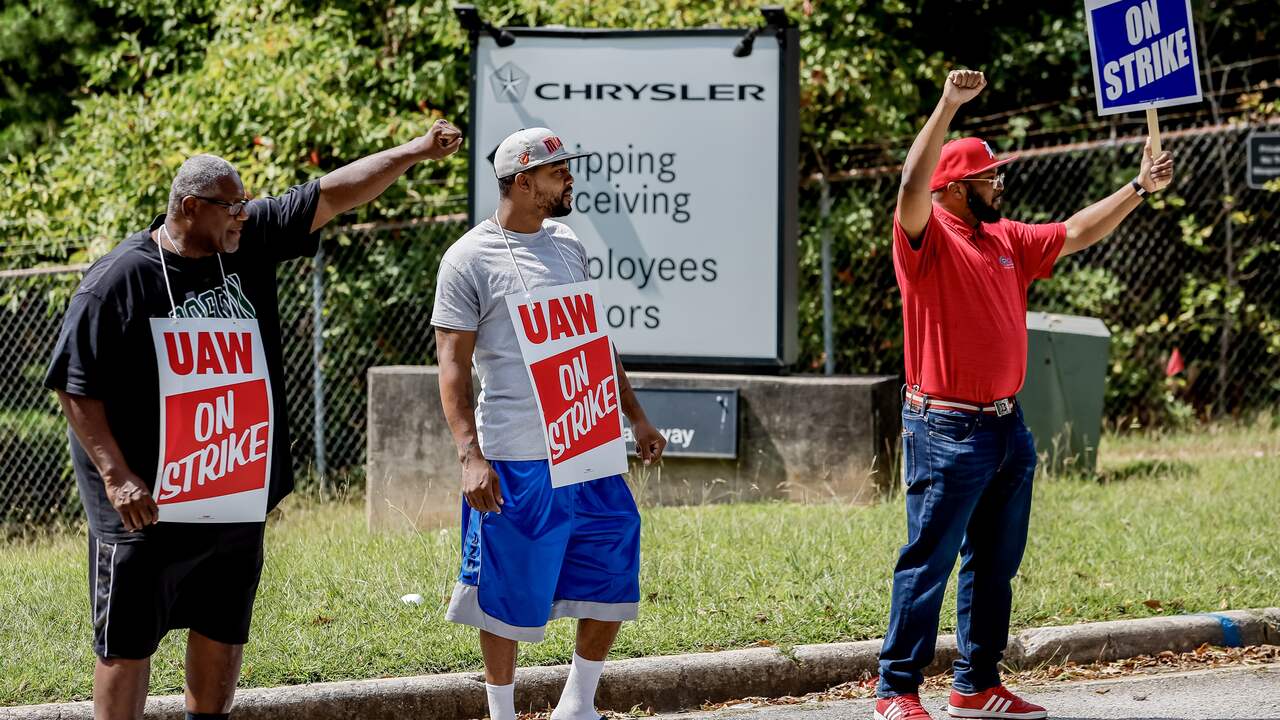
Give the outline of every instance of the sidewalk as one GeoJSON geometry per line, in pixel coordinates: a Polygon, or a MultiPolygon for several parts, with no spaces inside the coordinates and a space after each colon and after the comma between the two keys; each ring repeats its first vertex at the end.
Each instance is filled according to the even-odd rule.
{"type": "MultiPolygon", "coordinates": [[[[1280,720],[1280,664],[1244,668],[1236,667],[1098,681],[1089,681],[1044,685],[1022,685],[1015,688],[1019,695],[1046,708],[1054,720],[1238,720],[1280,720]]],[[[711,712],[685,713],[678,716],[661,716],[657,719],[705,720],[871,720],[875,700],[864,699],[785,706],[768,706],[756,708],[729,708],[711,712]]],[[[924,693],[921,704],[938,720],[950,719],[945,710],[947,695],[924,693]]]]}
{"type": "MultiPolygon", "coordinates": [[[[771,697],[802,695],[876,673],[881,640],[798,646],[787,649],[764,647],[713,653],[641,658],[609,662],[597,697],[600,710],[625,711],[638,706],[660,712],[697,708],[705,703],[752,696],[771,697]]],[[[1169,651],[1184,652],[1206,644],[1231,647],[1280,644],[1280,607],[1030,629],[1011,637],[1005,663],[1014,668],[1030,668],[1059,663],[1109,661],[1169,651]]],[[[327,683],[243,690],[237,693],[236,720],[344,720],[351,718],[374,720],[477,718],[488,715],[483,680],[479,672],[443,675],[327,683]]],[[[517,673],[517,709],[543,709],[554,704],[567,676],[567,666],[524,668],[517,673]]],[[[93,718],[90,702],[0,708],[0,720],[72,720],[93,718]]],[[[148,700],[146,718],[183,720],[182,696],[164,696],[148,700]]],[[[941,636],[935,661],[926,674],[945,672],[956,656],[955,636],[941,636]]]]}

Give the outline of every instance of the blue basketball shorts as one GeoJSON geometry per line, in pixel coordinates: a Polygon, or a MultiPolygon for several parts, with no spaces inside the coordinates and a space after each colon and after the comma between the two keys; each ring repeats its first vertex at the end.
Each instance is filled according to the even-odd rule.
{"type": "Polygon", "coordinates": [[[446,616],[452,622],[474,626],[498,636],[521,642],[540,642],[549,620],[565,617],[620,621],[636,619],[639,599],[640,517],[632,494],[621,475],[553,489],[547,460],[490,462],[500,480],[504,502],[501,513],[476,511],[462,499],[462,566],[446,616]]]}

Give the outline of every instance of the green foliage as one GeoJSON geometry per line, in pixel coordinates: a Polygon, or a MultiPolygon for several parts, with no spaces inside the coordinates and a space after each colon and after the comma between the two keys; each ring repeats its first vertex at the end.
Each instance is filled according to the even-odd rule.
{"type": "MultiPolygon", "coordinates": [[[[374,0],[290,2],[267,0],[249,5],[171,0],[31,0],[5,7],[0,33],[0,67],[6,80],[0,115],[12,140],[0,134],[0,152],[22,150],[0,172],[14,195],[0,202],[0,219],[15,244],[74,238],[116,238],[152,211],[179,157],[200,150],[219,152],[240,165],[253,189],[272,192],[404,139],[441,114],[463,123],[467,112],[468,40],[443,0],[402,3],[374,0]],[[48,131],[66,118],[60,137],[36,149],[31,122],[48,131]]],[[[1083,14],[1075,0],[1052,0],[1029,7],[1020,0],[979,0],[959,6],[945,0],[817,0],[809,17],[794,0],[787,7],[802,31],[802,170],[828,172],[862,164],[895,162],[936,99],[938,84],[948,67],[964,65],[987,69],[992,85],[969,110],[965,128],[1026,140],[1028,132],[1062,129],[1093,115],[1083,14]]],[[[482,4],[482,13],[499,24],[650,28],[753,25],[759,22],[754,2],[720,0],[695,4],[660,0],[594,2],[498,0],[482,4]]],[[[1196,8],[1211,35],[1215,61],[1225,63],[1249,57],[1244,35],[1280,29],[1280,21],[1260,1],[1196,8]]],[[[430,171],[442,188],[422,182],[395,188],[368,216],[423,214],[417,203],[462,191],[462,157],[430,171]]]]}
{"type": "MultiPolygon", "coordinates": [[[[64,239],[89,238],[88,255],[97,255],[153,211],[181,157],[200,150],[218,152],[239,165],[251,189],[270,193],[411,136],[439,114],[465,122],[469,65],[467,39],[445,2],[262,2],[250,6],[170,0],[96,0],[83,11],[64,6],[76,18],[94,17],[101,28],[77,39],[74,77],[31,76],[24,83],[33,93],[46,84],[59,95],[78,98],[59,138],[0,166],[0,179],[14,192],[0,203],[0,221],[13,245],[53,258],[85,248],[82,240],[65,249],[64,239]]],[[[866,160],[869,145],[882,162],[898,159],[881,148],[888,141],[909,138],[936,98],[938,81],[963,49],[970,64],[988,66],[995,81],[984,102],[994,107],[1021,100],[1027,89],[1023,64],[1064,76],[1068,85],[1079,80],[1079,40],[1064,39],[1071,23],[1046,11],[1012,13],[999,2],[965,21],[978,26],[996,16],[1017,37],[1057,33],[1043,46],[1018,42],[995,57],[979,57],[945,25],[957,21],[949,4],[930,0],[815,2],[813,15],[805,17],[796,1],[789,9],[802,30],[802,171],[835,171],[866,160]],[[1072,66],[1026,62],[1028,53],[1042,53],[1072,66]]],[[[663,0],[590,3],[507,0],[484,4],[483,14],[501,24],[644,28],[754,25],[759,21],[755,2],[680,3],[663,0]]],[[[423,202],[463,192],[462,157],[414,175],[420,181],[397,185],[366,217],[430,215],[423,202]]]]}
{"type": "MultiPolygon", "coordinates": [[[[0,177],[13,191],[0,208],[0,225],[6,225],[11,242],[57,256],[59,238],[90,238],[83,250],[90,256],[99,255],[163,206],[171,176],[185,157],[200,152],[219,153],[236,165],[251,190],[276,192],[358,157],[413,138],[428,122],[427,104],[410,103],[405,89],[417,84],[412,71],[403,79],[381,70],[388,63],[380,49],[354,42],[343,11],[331,10],[304,17],[291,3],[279,1],[255,8],[225,5],[210,20],[214,30],[200,62],[187,71],[163,73],[148,79],[141,88],[94,95],[79,102],[77,113],[68,121],[62,141],[0,167],[0,177]]],[[[434,184],[420,171],[388,193],[373,212],[385,217],[422,211],[423,203],[464,182],[458,159],[429,169],[451,184],[434,184]]],[[[130,53],[121,48],[104,67],[103,78],[178,64],[176,57],[162,48],[133,65],[120,61],[130,53]]],[[[412,32],[412,23],[402,23],[397,32],[412,32]]],[[[456,84],[441,90],[456,93],[463,86],[456,84]]]]}
{"type": "Polygon", "coordinates": [[[0,158],[12,153],[23,153],[54,138],[60,120],[70,114],[73,108],[69,91],[77,83],[80,65],[88,47],[96,40],[97,33],[81,4],[70,0],[44,0],[40,2],[0,4],[0,158]]]}

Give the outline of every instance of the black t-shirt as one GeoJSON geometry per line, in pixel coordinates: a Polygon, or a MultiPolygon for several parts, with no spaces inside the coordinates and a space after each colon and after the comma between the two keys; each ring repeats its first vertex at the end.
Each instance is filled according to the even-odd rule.
{"type": "MultiPolygon", "coordinates": [[[[271,386],[275,425],[267,509],[274,507],[294,488],[283,368],[276,272],[277,263],[317,253],[319,234],[310,232],[319,198],[318,180],[292,188],[280,197],[251,200],[237,252],[190,259],[159,248],[149,233],[163,224],[164,216],[156,218],[147,230],[135,233],[95,263],[87,272],[68,307],[44,385],[51,389],[102,400],[112,433],[130,469],[150,486],[154,484],[159,448],[159,380],[150,319],[172,317],[176,303],[178,317],[255,317],[259,323],[271,386]],[[174,299],[171,304],[160,257],[165,264],[174,299]]],[[[118,514],[107,498],[102,477],[73,433],[69,431],[71,456],[91,531],[106,542],[137,540],[142,534],[126,532],[118,514]]]]}

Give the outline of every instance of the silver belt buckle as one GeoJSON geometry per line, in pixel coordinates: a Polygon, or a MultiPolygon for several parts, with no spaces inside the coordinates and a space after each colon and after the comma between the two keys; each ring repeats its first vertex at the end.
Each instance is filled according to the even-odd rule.
{"type": "Polygon", "coordinates": [[[1002,417],[1011,414],[1013,411],[1013,400],[1006,398],[993,402],[997,417],[1002,417]]]}

